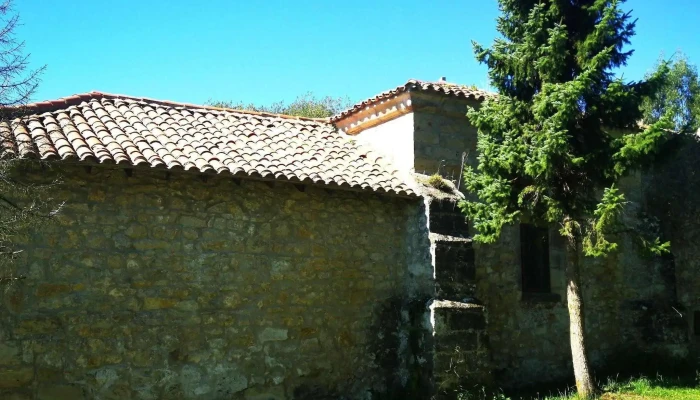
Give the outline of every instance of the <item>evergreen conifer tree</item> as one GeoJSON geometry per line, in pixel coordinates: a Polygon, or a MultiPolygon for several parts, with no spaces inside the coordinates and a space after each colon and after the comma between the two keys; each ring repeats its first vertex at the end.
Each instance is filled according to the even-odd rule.
{"type": "MultiPolygon", "coordinates": [[[[580,281],[581,257],[586,256],[603,256],[617,248],[614,232],[627,201],[615,184],[623,176],[650,163],[674,128],[672,113],[661,113],[653,123],[642,127],[642,102],[657,90],[669,70],[664,64],[654,74],[639,82],[626,82],[615,75],[615,69],[625,64],[633,51],[625,49],[634,33],[635,24],[630,14],[621,10],[622,0],[499,0],[501,14],[496,25],[501,35],[489,49],[474,43],[477,60],[488,66],[491,85],[498,90],[499,96],[468,112],[469,119],[478,130],[478,165],[476,169],[467,167],[464,174],[465,188],[474,195],[475,200],[462,201],[461,207],[476,228],[475,240],[487,243],[496,242],[504,225],[516,223],[524,216],[533,221],[557,227],[561,235],[566,238],[568,258],[566,272],[571,348],[577,389],[581,397],[590,398],[596,391],[587,356],[584,305],[580,281]]],[[[669,246],[652,240],[652,250],[663,251],[669,246]]]]}

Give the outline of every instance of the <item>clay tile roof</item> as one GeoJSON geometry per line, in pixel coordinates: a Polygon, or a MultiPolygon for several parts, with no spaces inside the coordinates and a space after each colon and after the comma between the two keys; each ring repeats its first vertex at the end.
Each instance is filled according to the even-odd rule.
{"type": "Polygon", "coordinates": [[[330,118],[331,122],[336,122],[367,107],[396,96],[404,92],[419,91],[432,92],[449,96],[478,100],[481,101],[496,95],[493,93],[471,87],[443,81],[433,82],[422,81],[411,79],[406,83],[393,89],[383,92],[375,96],[355,104],[350,108],[330,118]]]}
{"type": "Polygon", "coordinates": [[[416,195],[393,167],[378,156],[339,131],[326,119],[312,119],[264,113],[241,111],[95,92],[90,92],[60,99],[27,105],[30,115],[12,121],[0,122],[0,154],[48,160],[146,166],[160,168],[314,183],[352,189],[361,189],[402,196],[416,195]]]}

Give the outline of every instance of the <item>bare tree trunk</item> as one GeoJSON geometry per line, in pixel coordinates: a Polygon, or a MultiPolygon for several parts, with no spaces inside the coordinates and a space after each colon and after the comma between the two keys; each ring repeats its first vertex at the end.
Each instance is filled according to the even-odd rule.
{"type": "Polygon", "coordinates": [[[577,238],[572,238],[569,247],[570,259],[567,265],[566,271],[567,279],[567,300],[569,315],[570,342],[576,385],[579,397],[583,399],[588,399],[593,397],[596,392],[596,387],[590,372],[589,362],[587,354],[586,341],[586,336],[584,324],[584,307],[580,282],[580,240],[577,238]]]}

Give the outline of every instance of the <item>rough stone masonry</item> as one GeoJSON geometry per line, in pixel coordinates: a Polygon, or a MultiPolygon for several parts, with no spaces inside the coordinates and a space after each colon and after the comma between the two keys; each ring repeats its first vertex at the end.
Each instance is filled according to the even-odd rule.
{"type": "MultiPolygon", "coordinates": [[[[65,181],[55,196],[67,202],[59,221],[22,237],[25,252],[18,271],[28,278],[4,293],[0,317],[0,399],[282,399],[369,398],[374,393],[393,393],[426,375],[427,361],[414,354],[430,336],[425,304],[430,295],[429,241],[421,229],[427,225],[419,201],[307,187],[302,191],[289,184],[243,181],[214,177],[204,180],[194,175],[137,170],[130,176],[118,169],[66,167],[57,172],[65,181]]],[[[46,172],[35,170],[36,179],[47,179],[46,172]]]]}

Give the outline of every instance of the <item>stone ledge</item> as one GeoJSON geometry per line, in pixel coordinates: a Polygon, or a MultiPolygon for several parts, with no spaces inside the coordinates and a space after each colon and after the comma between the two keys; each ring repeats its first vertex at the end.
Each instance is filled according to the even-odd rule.
{"type": "Polygon", "coordinates": [[[446,308],[469,309],[477,309],[482,311],[484,310],[484,306],[478,304],[472,303],[460,302],[448,300],[433,300],[430,306],[431,309],[440,308],[446,308]]]}
{"type": "Polygon", "coordinates": [[[473,243],[472,239],[468,237],[460,237],[440,234],[434,232],[430,232],[429,235],[431,242],[438,243],[473,243]]]}
{"type": "Polygon", "coordinates": [[[485,308],[479,305],[468,303],[462,303],[453,301],[437,300],[430,305],[431,313],[431,318],[433,322],[434,335],[441,335],[457,331],[482,330],[486,329],[486,323],[485,308]]]}

